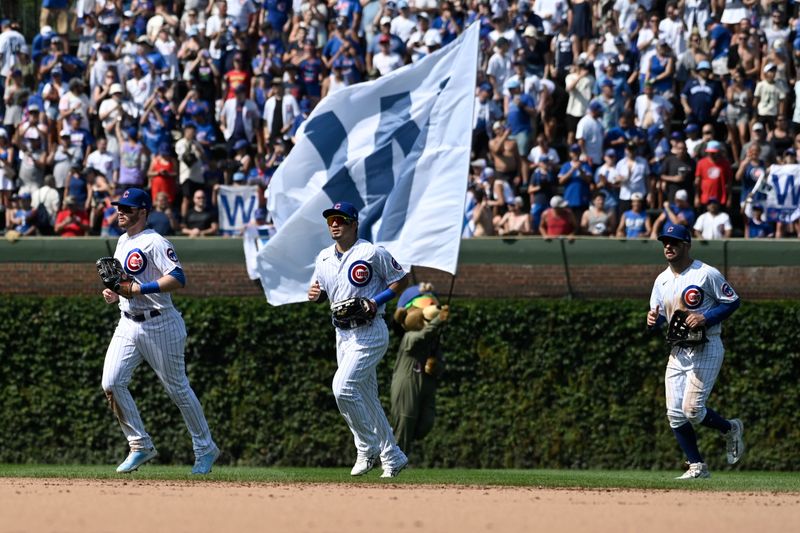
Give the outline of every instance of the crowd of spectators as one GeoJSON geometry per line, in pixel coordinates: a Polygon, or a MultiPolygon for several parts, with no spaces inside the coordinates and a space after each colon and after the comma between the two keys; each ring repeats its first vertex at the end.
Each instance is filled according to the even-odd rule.
{"type": "Polygon", "coordinates": [[[215,211],[219,185],[256,185],[264,192],[272,175],[291,149],[299,127],[320,99],[349,85],[383,76],[450,43],[473,22],[479,24],[481,41],[472,136],[473,151],[464,235],[592,235],[634,238],[653,236],[666,221],[690,225],[703,238],[788,236],[797,234],[799,223],[765,223],[760,198],[744,203],[757,179],[771,163],[794,163],[800,144],[800,114],[793,105],[800,92],[800,35],[795,2],[762,0],[221,0],[43,0],[39,33],[25,37],[15,21],[0,20],[0,225],[24,235],[119,235],[113,201],[129,187],[145,187],[154,197],[151,225],[161,233],[198,237],[219,234],[215,211]]]}

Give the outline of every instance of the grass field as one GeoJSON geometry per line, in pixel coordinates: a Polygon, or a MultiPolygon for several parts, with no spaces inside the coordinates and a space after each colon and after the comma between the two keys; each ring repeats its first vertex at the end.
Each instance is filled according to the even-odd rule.
{"type": "MultiPolygon", "coordinates": [[[[681,472],[673,471],[529,470],[411,469],[407,469],[398,478],[387,482],[401,484],[436,485],[508,486],[550,488],[600,488],[721,491],[800,492],[800,474],[788,472],[763,472],[729,471],[712,472],[712,479],[681,482],[672,479],[681,472]]],[[[191,480],[209,482],[256,483],[331,483],[380,484],[388,481],[379,478],[379,468],[360,478],[349,477],[349,470],[344,468],[271,468],[215,467],[211,475],[201,478],[189,475],[190,466],[167,466],[147,465],[130,475],[115,474],[113,465],[14,465],[2,464],[0,468],[0,477],[111,479],[165,480],[191,480]]]]}

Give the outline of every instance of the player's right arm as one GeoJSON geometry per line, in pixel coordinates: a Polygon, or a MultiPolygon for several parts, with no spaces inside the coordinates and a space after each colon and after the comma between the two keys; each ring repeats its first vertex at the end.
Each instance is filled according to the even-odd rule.
{"type": "Polygon", "coordinates": [[[318,256],[317,262],[312,280],[313,280],[309,288],[307,295],[308,300],[312,302],[321,303],[325,302],[327,299],[327,293],[319,281],[319,265],[320,259],[318,256]]]}
{"type": "Polygon", "coordinates": [[[111,304],[119,302],[119,295],[112,291],[111,289],[105,288],[102,293],[104,299],[107,304],[111,304]]]}

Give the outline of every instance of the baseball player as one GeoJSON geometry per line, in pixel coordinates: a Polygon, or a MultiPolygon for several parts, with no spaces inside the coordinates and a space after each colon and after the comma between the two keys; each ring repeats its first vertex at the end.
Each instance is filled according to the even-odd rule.
{"type": "Polygon", "coordinates": [[[335,327],[338,369],[333,380],[333,390],[339,410],[353,433],[358,456],[350,475],[358,476],[369,472],[380,457],[384,478],[396,477],[408,463],[408,459],[397,444],[378,396],[376,368],[388,349],[388,328],[382,317],[386,303],[407,287],[408,279],[403,269],[386,250],[358,237],[358,211],[351,203],[339,202],[323,212],[334,244],[320,252],[316,260],[313,281],[308,291],[308,301],[321,302],[330,299],[335,327]],[[341,313],[342,304],[355,301],[365,311],[354,314],[341,313]]]}
{"type": "Polygon", "coordinates": [[[185,276],[172,244],[151,229],[146,229],[147,216],[152,207],[149,194],[140,189],[132,188],[124,192],[120,200],[111,203],[119,208],[119,226],[127,232],[119,238],[114,256],[121,263],[128,279],[116,293],[107,287],[102,294],[107,304],[119,303],[121,317],[107,351],[103,370],[102,385],[112,410],[117,418],[130,446],[130,453],[117,469],[118,473],[129,473],[156,456],[157,452],[150,437],[147,433],[128,387],[133,372],[143,360],[152,367],[170,397],[180,409],[192,439],[196,460],[192,470],[192,474],[207,474],[220,453],[213,440],[201,406],[189,383],[184,364],[185,324],[179,312],[174,308],[170,292],[183,288],[186,282],[185,276]]]}
{"type": "Polygon", "coordinates": [[[673,324],[673,315],[680,309],[687,313],[685,324],[689,330],[706,335],[696,345],[676,344],[671,349],[665,376],[667,418],[680,447],[688,458],[689,469],[676,480],[707,478],[711,475],[698,448],[694,427],[700,425],[716,429],[725,436],[728,464],[739,462],[744,452],[743,425],[740,419],[727,420],[706,405],[724,358],[724,349],[720,339],[721,323],[739,307],[740,301],[733,289],[718,270],[690,257],[691,235],[685,226],[666,223],[658,238],[662,242],[664,255],[669,265],[655,280],[650,300],[650,310],[647,315],[647,326],[652,329],[666,322],[673,324]]]}

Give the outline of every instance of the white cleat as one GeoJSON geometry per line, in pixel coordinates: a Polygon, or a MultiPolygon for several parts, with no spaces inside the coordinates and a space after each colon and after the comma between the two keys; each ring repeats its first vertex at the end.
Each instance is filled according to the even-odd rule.
{"type": "Polygon", "coordinates": [[[710,478],[711,476],[706,463],[690,463],[687,471],[682,475],[675,478],[677,480],[688,480],[697,479],[710,478]]]}
{"type": "Polygon", "coordinates": [[[356,462],[351,471],[351,476],[360,476],[365,474],[373,469],[380,455],[376,454],[371,456],[363,456],[359,455],[356,462]]]}
{"type": "Polygon", "coordinates": [[[736,464],[741,458],[745,451],[745,447],[743,439],[743,422],[739,419],[731,419],[729,421],[731,425],[731,430],[725,434],[727,453],[727,460],[728,464],[736,464]]]}
{"type": "Polygon", "coordinates": [[[398,465],[393,467],[385,467],[381,476],[381,478],[393,478],[398,476],[401,471],[407,467],[409,462],[407,458],[398,465]]]}

